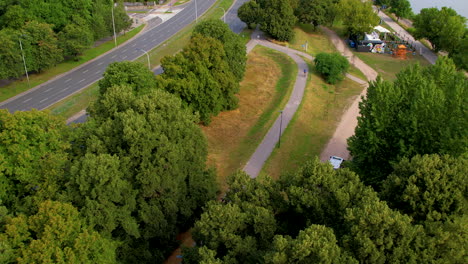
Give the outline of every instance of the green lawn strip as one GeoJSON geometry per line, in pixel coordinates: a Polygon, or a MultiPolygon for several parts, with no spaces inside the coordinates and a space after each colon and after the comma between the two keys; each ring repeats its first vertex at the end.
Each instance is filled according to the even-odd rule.
{"type": "Polygon", "coordinates": [[[255,49],[260,49],[262,53],[271,58],[276,62],[281,69],[281,76],[277,83],[275,88],[276,92],[273,99],[255,124],[250,130],[247,136],[239,146],[238,149],[231,154],[231,159],[234,164],[245,164],[253,153],[264,137],[278,116],[280,111],[287,104],[290,95],[293,89],[298,69],[296,63],[290,58],[286,54],[267,48],[258,45],[255,49]]]}
{"type": "Polygon", "coordinates": [[[130,10],[125,13],[148,13],[149,9],[148,11],[143,11],[137,10],[139,11],[132,11],[130,10]]]}
{"type": "MultiPolygon", "coordinates": [[[[326,35],[319,29],[314,30],[312,26],[308,24],[299,24],[295,29],[295,36],[293,40],[289,42],[289,47],[299,51],[306,52],[302,46],[307,40],[308,46],[307,53],[313,56],[321,52],[326,52],[330,53],[333,52],[337,52],[336,48],[326,35]]],[[[368,80],[365,76],[360,70],[355,67],[350,65],[349,73],[364,80],[368,80]]]]}
{"type": "Polygon", "coordinates": [[[251,39],[251,35],[253,31],[253,29],[244,28],[242,32],[239,34],[243,40],[246,45],[251,39]]]}
{"type": "Polygon", "coordinates": [[[93,100],[97,98],[99,90],[97,82],[96,82],[79,92],[53,105],[48,108],[51,112],[51,114],[63,117],[63,118],[67,119],[71,117],[75,114],[82,110],[87,108],[93,100]]]}
{"type": "MultiPolygon", "coordinates": [[[[262,169],[261,174],[267,174],[277,179],[281,173],[295,170],[309,160],[319,155],[333,134],[339,121],[343,113],[360,93],[364,87],[349,79],[345,79],[341,82],[335,85],[326,84],[320,76],[313,70],[309,77],[308,82],[303,99],[295,115],[282,135],[280,147],[275,148],[262,169]]],[[[310,63],[309,67],[314,67],[310,63]]]]}
{"type": "MultiPolygon", "coordinates": [[[[181,50],[185,47],[190,39],[191,33],[195,24],[193,23],[180,31],[171,38],[165,42],[148,52],[150,58],[151,66],[154,67],[160,64],[160,61],[163,57],[172,55],[181,50]]],[[[86,88],[71,97],[69,97],[47,108],[51,110],[52,114],[58,114],[67,119],[69,118],[78,112],[86,108],[94,98],[88,90],[94,89],[93,86],[98,84],[94,84],[86,88]],[[73,106],[76,102],[77,106],[73,106]],[[78,108],[82,106],[85,107],[78,108]]],[[[221,0],[218,5],[215,5],[204,14],[203,18],[214,18],[223,16],[223,11],[217,7],[222,7],[227,8],[231,5],[233,0],[221,0]]],[[[145,54],[142,54],[136,61],[147,65],[147,58],[145,54]]]]}
{"type": "Polygon", "coordinates": [[[396,58],[388,54],[380,54],[370,53],[354,52],[355,55],[368,65],[377,71],[381,75],[383,79],[392,81],[396,79],[396,74],[405,68],[411,65],[418,63],[423,66],[429,65],[429,62],[423,57],[419,55],[413,55],[410,53],[407,54],[407,59],[402,59],[396,58]]]}
{"type": "MultiPolygon", "coordinates": [[[[83,52],[83,55],[79,57],[77,61],[73,60],[69,60],[61,63],[52,68],[40,73],[29,74],[31,88],[41,84],[80,65],[93,59],[114,48],[114,40],[112,39],[94,48],[89,49],[83,52]]],[[[26,91],[30,88],[25,77],[24,79],[15,81],[1,88],[0,89],[0,101],[6,100],[21,93],[26,91]]],[[[117,38],[117,43],[120,44],[132,38],[143,29],[144,25],[138,27],[117,38]]]]}
{"type": "Polygon", "coordinates": [[[175,6],[181,5],[186,3],[190,0],[181,0],[177,1],[174,5],[175,6]]]}

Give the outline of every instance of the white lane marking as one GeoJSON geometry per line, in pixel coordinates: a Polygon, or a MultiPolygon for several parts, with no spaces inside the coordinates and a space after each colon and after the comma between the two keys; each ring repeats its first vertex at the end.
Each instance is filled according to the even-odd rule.
{"type": "Polygon", "coordinates": [[[67,90],[71,87],[69,86],[67,86],[67,87],[63,89],[63,91],[67,90]]]}
{"type": "Polygon", "coordinates": [[[88,72],[90,70],[86,70],[82,72],[83,74],[88,72]]]}
{"type": "Polygon", "coordinates": [[[101,62],[97,64],[98,66],[103,64],[105,62],[101,62]]]}
{"type": "Polygon", "coordinates": [[[70,81],[71,80],[73,79],[70,79],[72,78],[68,79],[64,82],[66,83],[70,81]]]}
{"type": "Polygon", "coordinates": [[[47,92],[51,90],[53,88],[50,88],[46,90],[43,92],[47,92]]]}
{"type": "Polygon", "coordinates": [[[41,103],[45,101],[49,99],[47,98],[44,99],[39,102],[41,103]]]}
{"type": "Polygon", "coordinates": [[[115,55],[110,58],[114,59],[117,55],[115,55]]]}
{"type": "Polygon", "coordinates": [[[145,38],[141,41],[146,41],[146,38],[145,38]]]}
{"type": "Polygon", "coordinates": [[[80,83],[86,80],[84,79],[81,80],[77,83],[80,83]]]}
{"type": "Polygon", "coordinates": [[[101,70],[99,70],[95,72],[98,74],[101,73],[101,70]]]}
{"type": "Polygon", "coordinates": [[[130,47],[135,47],[136,45],[136,43],[135,43],[130,47]]]}
{"type": "Polygon", "coordinates": [[[128,58],[127,57],[127,56],[123,56],[122,59],[128,58]]]}
{"type": "Polygon", "coordinates": [[[125,49],[121,52],[123,53],[127,51],[127,49],[125,49]]]}
{"type": "Polygon", "coordinates": [[[23,103],[25,103],[31,100],[33,98],[31,98],[24,100],[23,103]]]}

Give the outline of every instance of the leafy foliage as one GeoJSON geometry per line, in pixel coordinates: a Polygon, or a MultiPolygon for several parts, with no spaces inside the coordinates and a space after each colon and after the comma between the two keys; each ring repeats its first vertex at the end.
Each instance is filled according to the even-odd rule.
{"type": "Polygon", "coordinates": [[[199,114],[201,121],[205,124],[209,124],[211,116],[217,115],[220,111],[233,109],[237,107],[238,100],[235,95],[239,89],[239,85],[227,62],[227,57],[221,42],[211,37],[206,37],[196,34],[192,38],[188,46],[184,48],[182,52],[170,57],[166,57],[162,59],[161,64],[165,73],[158,77],[159,83],[163,89],[180,97],[186,105],[199,114]]]}
{"type": "Polygon", "coordinates": [[[353,157],[352,165],[362,178],[365,183],[377,186],[392,172],[391,164],[398,161],[404,157],[411,157],[417,154],[449,154],[455,157],[466,153],[468,145],[468,134],[466,128],[468,124],[468,117],[465,109],[468,102],[468,81],[462,73],[456,71],[455,65],[449,58],[440,58],[435,65],[423,68],[417,65],[404,70],[397,75],[397,80],[393,83],[379,79],[368,87],[367,97],[360,103],[360,115],[355,133],[348,141],[348,147],[353,157]]]}
{"type": "Polygon", "coordinates": [[[14,218],[8,219],[4,233],[0,234],[0,251],[1,253],[0,260],[3,263],[116,263],[115,256],[115,244],[107,239],[103,238],[95,231],[83,224],[78,212],[73,206],[63,203],[51,201],[46,201],[40,204],[38,212],[31,216],[26,216],[22,214],[14,218]]]}
{"type": "Polygon", "coordinates": [[[294,11],[290,4],[290,1],[276,0],[271,0],[267,1],[262,1],[260,5],[261,5],[262,9],[262,18],[260,24],[263,31],[270,35],[275,39],[282,41],[288,41],[292,39],[294,35],[293,27],[297,21],[297,19],[294,15],[294,11]]]}
{"type": "Polygon", "coordinates": [[[295,10],[295,14],[298,19],[298,21],[302,23],[311,24],[315,27],[328,23],[332,22],[335,15],[335,11],[334,0],[301,0],[298,6],[295,10]]]}
{"type": "Polygon", "coordinates": [[[136,94],[134,87],[127,85],[114,86],[108,88],[90,109],[92,119],[76,133],[80,136],[75,140],[74,153],[85,153],[84,158],[75,161],[71,171],[75,179],[70,186],[70,191],[73,202],[81,209],[87,220],[106,234],[111,234],[113,238],[123,242],[117,251],[119,259],[126,262],[160,262],[175,244],[175,236],[179,231],[189,227],[205,202],[214,198],[216,191],[214,174],[206,168],[206,141],[199,127],[195,124],[196,118],[188,110],[183,108],[180,99],[164,91],[154,89],[142,95],[136,94]],[[97,109],[108,109],[105,111],[97,111],[97,109]]]}
{"type": "Polygon", "coordinates": [[[391,6],[390,11],[396,15],[397,16],[397,20],[398,22],[399,18],[408,18],[412,15],[412,11],[410,3],[408,0],[391,0],[390,4],[391,6]]]}
{"type": "Polygon", "coordinates": [[[450,53],[455,51],[455,50],[460,43],[465,34],[466,30],[465,18],[457,14],[455,10],[443,6],[441,10],[434,8],[425,8],[421,10],[419,14],[415,16],[413,25],[416,29],[415,33],[415,37],[428,39],[431,43],[435,51],[443,50],[450,53]]]}
{"type": "Polygon", "coordinates": [[[68,142],[68,130],[63,120],[52,116],[45,112],[38,111],[18,112],[11,114],[7,110],[1,109],[0,115],[0,204],[6,207],[10,212],[30,214],[36,208],[37,204],[45,200],[56,198],[57,194],[63,189],[65,182],[63,169],[68,160],[67,152],[70,146],[68,142]]]}
{"type": "Polygon", "coordinates": [[[465,158],[452,158],[447,155],[443,156],[433,155],[426,155],[422,156],[415,156],[410,160],[406,158],[395,165],[393,172],[383,184],[382,198],[388,202],[390,206],[412,217],[416,222],[421,223],[425,221],[446,221],[455,216],[459,216],[466,212],[468,186],[465,180],[468,162],[465,158]]]}
{"type": "Polygon", "coordinates": [[[248,1],[241,5],[238,10],[238,14],[237,14],[240,20],[247,24],[248,28],[251,29],[255,27],[261,20],[262,11],[261,11],[260,7],[256,1],[248,1]]]}
{"type": "Polygon", "coordinates": [[[315,63],[315,68],[325,79],[325,81],[331,84],[334,84],[339,81],[343,80],[344,77],[349,68],[349,63],[347,58],[338,53],[318,53],[314,61],[315,63]]]}
{"type": "MultiPolygon", "coordinates": [[[[42,71],[66,59],[76,59],[83,51],[91,46],[95,40],[108,36],[113,33],[111,13],[115,1],[101,0],[56,0],[52,1],[36,0],[3,0],[0,6],[0,45],[0,60],[0,79],[21,77],[24,73],[23,63],[19,51],[18,39],[22,38],[28,71],[42,71]],[[16,55],[10,54],[14,51],[16,55]]],[[[114,9],[116,31],[119,32],[126,29],[131,25],[131,21],[125,12],[122,4],[119,0],[117,5],[114,9]]]]}
{"type": "Polygon", "coordinates": [[[363,2],[360,0],[341,0],[338,5],[338,13],[341,18],[346,29],[346,33],[350,35],[360,35],[366,32],[370,32],[379,22],[380,20],[377,14],[374,13],[372,6],[372,2],[368,1],[363,2]]]}
{"type": "Polygon", "coordinates": [[[468,70],[468,53],[466,52],[468,49],[468,29],[467,32],[464,37],[460,42],[456,49],[448,55],[453,59],[453,60],[457,67],[461,69],[468,70]]]}
{"type": "Polygon", "coordinates": [[[220,41],[223,45],[226,56],[226,60],[232,72],[236,78],[238,82],[242,81],[245,73],[246,63],[247,58],[246,55],[246,47],[241,37],[230,30],[229,26],[218,19],[213,19],[209,20],[205,20],[197,24],[194,29],[193,34],[201,34],[202,36],[215,38],[220,41]]]}

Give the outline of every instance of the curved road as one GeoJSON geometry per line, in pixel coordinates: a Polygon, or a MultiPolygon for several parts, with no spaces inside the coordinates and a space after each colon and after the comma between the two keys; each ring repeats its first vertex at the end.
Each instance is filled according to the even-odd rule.
{"type": "MultiPolygon", "coordinates": [[[[91,62],[78,67],[54,79],[29,90],[5,101],[0,104],[0,108],[8,109],[12,113],[16,111],[27,111],[33,108],[41,110],[77,92],[102,78],[103,72],[110,63],[118,61],[130,60],[134,60],[142,55],[142,51],[136,49],[150,50],[159,45],[183,28],[195,20],[195,0],[192,3],[166,22],[141,34],[123,45],[100,57],[91,62]]],[[[199,17],[214,4],[217,0],[197,0],[197,8],[199,17]]]]}

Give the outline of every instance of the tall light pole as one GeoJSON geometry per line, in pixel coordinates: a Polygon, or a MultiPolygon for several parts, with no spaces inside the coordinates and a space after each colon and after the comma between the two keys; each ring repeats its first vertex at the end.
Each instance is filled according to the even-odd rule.
{"type": "Polygon", "coordinates": [[[223,22],[226,23],[225,18],[226,13],[224,8],[222,7],[217,7],[220,8],[223,10],[223,22]]]}
{"type": "Polygon", "coordinates": [[[197,4],[197,0],[195,0],[195,6],[196,20],[196,24],[198,21],[198,17],[197,4]]]}
{"type": "Polygon", "coordinates": [[[21,35],[19,38],[19,42],[22,55],[23,62],[26,76],[27,78],[28,84],[29,89],[30,87],[30,82],[29,78],[26,64],[25,59],[24,52],[22,46],[21,37],[25,35],[21,35]]]}
{"type": "Polygon", "coordinates": [[[149,70],[151,70],[150,62],[150,58],[148,53],[144,50],[139,48],[136,48],[136,50],[139,50],[144,52],[147,56],[148,66],[149,70]]]}
{"type": "Polygon", "coordinates": [[[279,141],[278,148],[280,148],[281,140],[282,124],[282,116],[283,110],[278,111],[280,112],[280,122],[279,137],[279,141]]]}
{"type": "Polygon", "coordinates": [[[117,46],[116,35],[115,27],[114,14],[114,9],[115,5],[113,1],[112,2],[112,21],[113,25],[114,39],[115,46],[117,46]]]}

